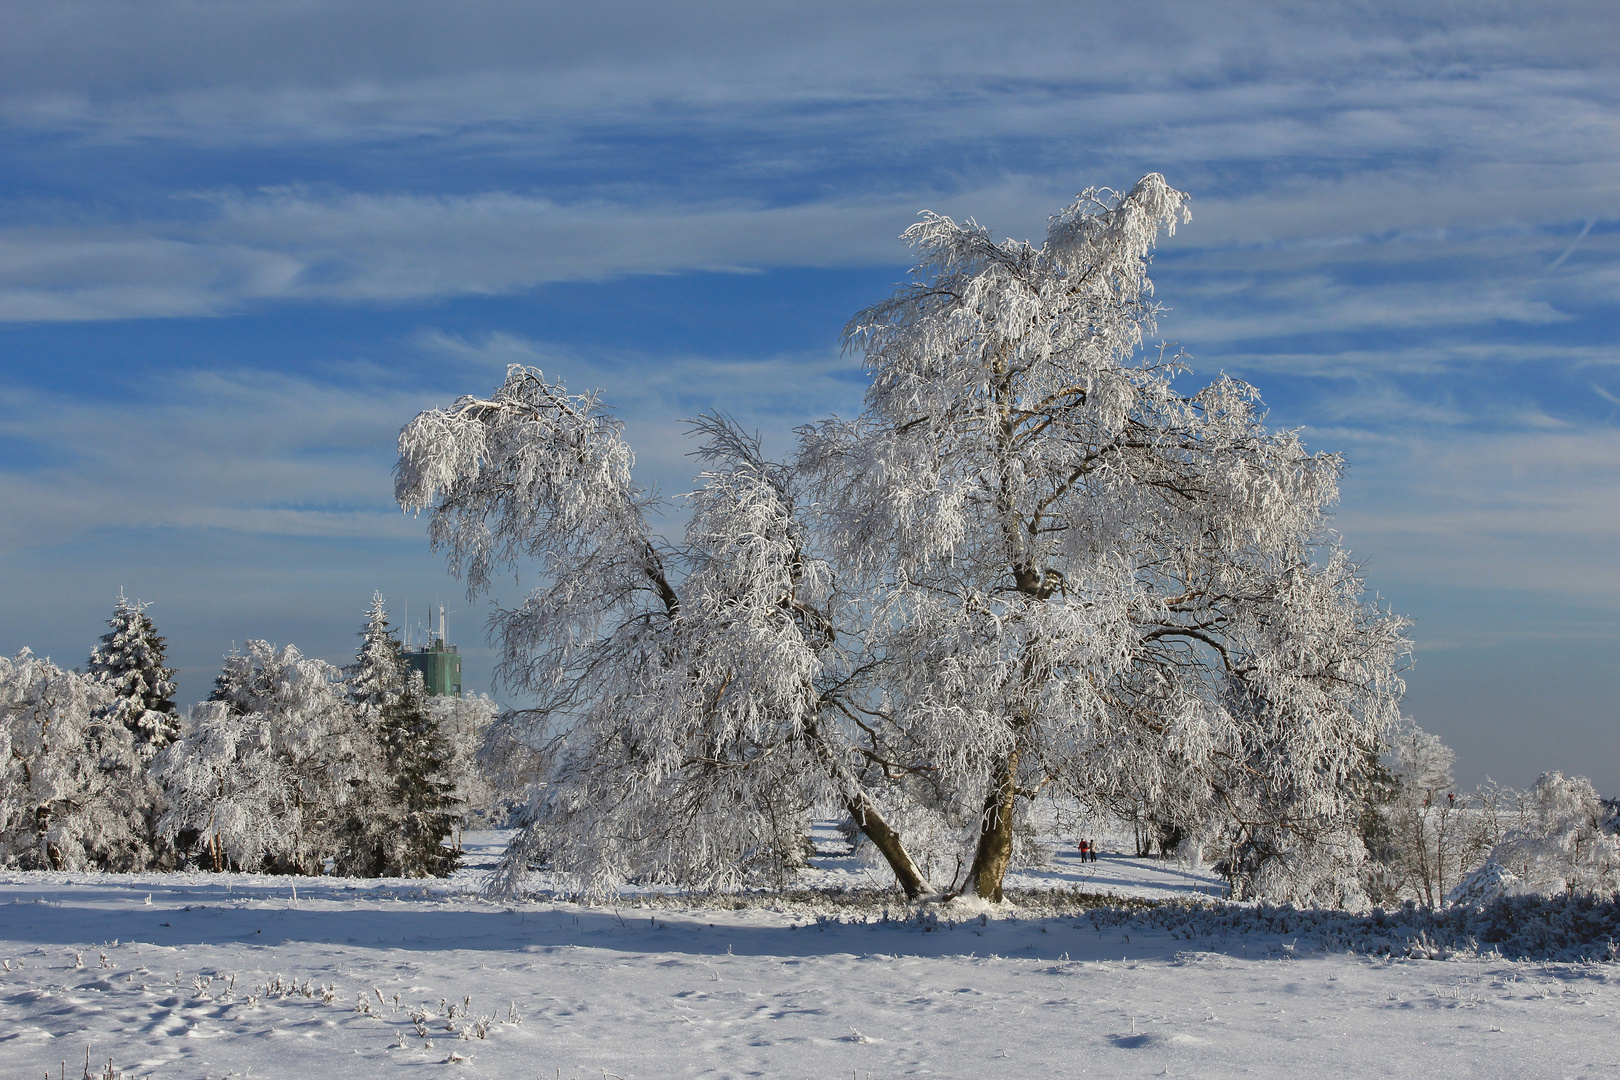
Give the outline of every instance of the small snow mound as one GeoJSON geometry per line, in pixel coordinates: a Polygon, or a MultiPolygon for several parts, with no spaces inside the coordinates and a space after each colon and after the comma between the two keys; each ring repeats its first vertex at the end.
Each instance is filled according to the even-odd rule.
{"type": "Polygon", "coordinates": [[[1459,906],[1478,906],[1510,894],[1519,880],[1518,876],[1492,859],[1468,874],[1446,896],[1447,904],[1459,906]]]}
{"type": "Polygon", "coordinates": [[[966,919],[976,917],[988,917],[1006,915],[1012,906],[1008,901],[999,903],[984,899],[978,896],[964,893],[947,900],[941,907],[943,912],[953,919],[966,919]]]}

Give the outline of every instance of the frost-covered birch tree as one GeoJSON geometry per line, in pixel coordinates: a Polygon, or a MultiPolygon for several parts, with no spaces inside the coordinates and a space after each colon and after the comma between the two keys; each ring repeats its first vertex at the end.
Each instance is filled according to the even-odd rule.
{"type": "Polygon", "coordinates": [[[528,825],[510,852],[499,887],[512,888],[532,858],[542,858],[590,890],[629,878],[719,886],[756,872],[772,873],[801,859],[807,809],[820,798],[842,804],[885,851],[908,893],[928,891],[825,715],[830,580],[824,565],[807,555],[788,470],[764,461],[756,444],[719,419],[697,422],[706,471],[683,546],[662,545],[647,526],[650,497],[631,479],[632,454],[597,395],[571,395],[533,369],[514,367],[494,395],[423,413],[401,432],[397,495],[408,510],[432,509],[428,535],[478,594],[494,566],[525,567],[538,582],[520,606],[495,613],[490,626],[503,656],[497,674],[536,703],[498,726],[491,743],[513,774],[535,781],[528,825]]]}
{"type": "Polygon", "coordinates": [[[1190,395],[1176,389],[1184,367],[1164,350],[1135,359],[1157,315],[1146,267],[1158,234],[1188,219],[1185,196],[1153,174],[1124,194],[1092,188],[1052,218],[1044,244],[996,242],[985,228],[927,213],[904,237],[920,254],[912,282],[850,322],[845,341],[864,352],[871,378],[864,415],[852,422],[827,421],[806,432],[805,457],[836,563],[864,577],[890,682],[886,723],[935,768],[936,782],[979,820],[968,884],[983,899],[1000,900],[1019,808],[1055,781],[1097,804],[1123,781],[1148,798],[1176,795],[1191,826],[1235,821],[1243,878],[1343,830],[1343,781],[1397,713],[1401,621],[1365,606],[1353,568],[1325,530],[1324,509],[1336,498],[1339,458],[1307,452],[1295,433],[1268,431],[1253,388],[1226,378],[1190,395]]]}
{"type": "Polygon", "coordinates": [[[357,786],[376,771],[374,741],[343,692],[338,669],[323,661],[303,657],[293,645],[278,649],[265,641],[248,641],[245,651],[228,655],[211,700],[191,707],[179,739],[154,759],[153,773],[165,790],[169,806],[157,827],[169,839],[194,838],[202,843],[214,869],[234,868],[298,874],[322,874],[325,860],[340,855],[340,826],[357,786]]]}

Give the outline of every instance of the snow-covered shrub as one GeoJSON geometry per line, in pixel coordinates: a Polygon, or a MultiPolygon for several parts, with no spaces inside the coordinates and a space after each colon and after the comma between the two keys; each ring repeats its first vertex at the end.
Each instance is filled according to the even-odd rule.
{"type": "Polygon", "coordinates": [[[155,759],[152,772],[163,786],[170,806],[157,825],[161,835],[182,844],[201,842],[213,867],[304,874],[321,874],[325,860],[340,854],[340,826],[355,790],[378,772],[376,744],[342,691],[339,671],[324,661],[305,658],[292,646],[278,649],[264,641],[248,641],[245,652],[228,655],[211,700],[191,708],[179,739],[155,759]]]}
{"type": "Polygon", "coordinates": [[[1620,900],[1568,895],[1551,896],[1506,896],[1479,905],[1427,908],[1410,901],[1398,908],[1360,913],[1267,904],[1171,903],[1090,910],[1086,916],[1095,926],[1169,930],[1186,939],[1221,941],[1240,936],[1279,938],[1283,954],[1322,950],[1429,959],[1496,954],[1506,958],[1558,961],[1614,961],[1620,958],[1620,900]]]}
{"type": "Polygon", "coordinates": [[[1489,860],[1482,865],[1468,872],[1445,896],[1446,903],[1454,905],[1481,905],[1518,892],[1520,880],[1513,872],[1494,860],[1489,860]]]}
{"type": "Polygon", "coordinates": [[[1515,894],[1613,896],[1620,891],[1620,836],[1616,835],[1610,810],[1587,779],[1550,772],[1542,775],[1524,800],[1527,812],[1523,825],[1508,832],[1488,857],[1515,877],[1510,891],[1515,894]]]}
{"type": "Polygon", "coordinates": [[[145,776],[133,734],[116,711],[114,698],[103,681],[66,670],[25,650],[12,659],[0,657],[0,865],[34,869],[142,869],[149,863],[150,850],[145,826],[157,793],[145,776]]]}

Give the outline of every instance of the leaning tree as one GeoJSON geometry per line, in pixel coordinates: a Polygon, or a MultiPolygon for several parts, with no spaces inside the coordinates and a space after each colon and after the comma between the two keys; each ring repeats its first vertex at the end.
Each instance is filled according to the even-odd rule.
{"type": "Polygon", "coordinates": [[[824,564],[807,554],[791,470],[765,461],[757,443],[717,416],[694,422],[706,471],[683,544],[661,543],[646,522],[652,499],[634,483],[621,425],[593,394],[573,396],[532,368],[513,367],[494,395],[422,413],[401,432],[396,494],[406,509],[431,509],[429,536],[476,595],[486,589],[493,568],[526,565],[537,581],[523,602],[492,617],[501,680],[534,700],[493,731],[496,770],[534,783],[527,825],[511,849],[496,887],[512,888],[536,854],[592,890],[627,878],[716,885],[752,871],[777,872],[801,859],[806,810],[817,803],[840,802],[886,855],[908,894],[930,891],[860,775],[859,754],[823,716],[850,675],[832,663],[831,580],[824,564]]]}

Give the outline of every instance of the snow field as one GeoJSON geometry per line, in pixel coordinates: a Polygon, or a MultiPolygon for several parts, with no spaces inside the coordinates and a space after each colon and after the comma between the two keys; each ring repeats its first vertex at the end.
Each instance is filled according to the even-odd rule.
{"type": "MultiPolygon", "coordinates": [[[[1614,964],[1525,962],[1458,953],[1443,961],[1313,951],[1308,918],[1193,909],[1099,916],[1033,906],[999,917],[848,906],[754,895],[739,909],[642,896],[595,908],[557,901],[491,904],[470,893],[476,871],[446,883],[224,875],[0,874],[0,1078],[80,1075],[87,1045],[95,1070],[111,1061],[127,1078],[482,1076],[509,1078],[804,1077],[1289,1076],[1611,1076],[1620,1071],[1620,972],[1614,964]]],[[[1176,868],[1116,856],[1096,863],[1096,884],[1170,892],[1176,868]]],[[[852,859],[825,856],[808,875],[847,875],[853,889],[862,870],[852,859]]],[[[1059,858],[1045,881],[1081,870],[1059,858]]]]}

